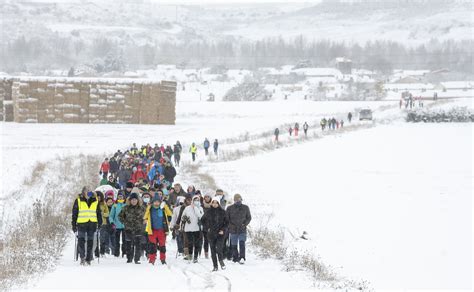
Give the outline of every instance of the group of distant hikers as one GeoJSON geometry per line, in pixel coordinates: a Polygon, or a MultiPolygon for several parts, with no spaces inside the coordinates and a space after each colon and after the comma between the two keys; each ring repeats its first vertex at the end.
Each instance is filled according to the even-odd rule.
{"type": "MultiPolygon", "coordinates": [[[[324,118],[320,121],[321,130],[324,131],[327,126],[328,130],[335,130],[341,128],[343,128],[344,124],[344,120],[343,119],[339,120],[337,120],[333,117],[328,119],[324,118]]],[[[300,126],[298,122],[297,122],[293,125],[295,126],[290,126],[288,129],[289,136],[292,137],[290,136],[298,137],[299,133],[300,126]]],[[[279,128],[275,128],[274,132],[274,136],[275,142],[279,142],[280,129],[279,128]]],[[[304,136],[307,137],[309,126],[307,122],[304,122],[303,126],[304,136]]],[[[352,119],[352,114],[350,111],[347,116],[349,123],[351,123],[352,119]]]]}
{"type": "MultiPolygon", "coordinates": [[[[203,193],[190,184],[185,191],[180,184],[173,181],[177,173],[171,160],[172,152],[175,156],[175,164],[180,165],[176,153],[180,154],[182,147],[178,140],[174,147],[178,152],[169,147],[144,145],[139,150],[135,144],[125,152],[117,151],[110,159],[106,158],[100,167],[99,173],[102,177],[100,185],[94,189],[84,186],[74,201],[72,215],[72,229],[76,236],[75,260],[80,260],[80,265],[90,265],[94,257],[98,259],[106,255],[126,257],[128,263],[140,264],[145,257],[149,263],[155,265],[158,252],[161,264],[166,264],[167,238],[170,234],[177,247],[176,257],[182,257],[190,262],[196,263],[202,255],[202,249],[207,260],[211,256],[214,271],[225,268],[225,259],[244,264],[246,259],[245,250],[247,227],[251,220],[250,208],[243,204],[241,194],[234,194],[232,203],[228,196],[219,188],[213,194],[203,193]]],[[[214,143],[214,152],[217,153],[217,139],[214,143]]],[[[194,143],[189,151],[193,152],[194,143]]],[[[204,143],[204,149],[209,149],[204,143]]]]}

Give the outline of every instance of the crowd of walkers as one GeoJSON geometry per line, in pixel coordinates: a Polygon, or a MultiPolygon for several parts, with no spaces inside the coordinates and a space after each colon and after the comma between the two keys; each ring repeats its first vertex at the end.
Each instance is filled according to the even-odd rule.
{"type": "MultiPolygon", "coordinates": [[[[234,194],[233,201],[219,188],[212,194],[203,194],[191,184],[185,191],[179,183],[173,183],[177,172],[171,160],[171,156],[182,153],[179,141],[172,147],[143,145],[139,150],[135,144],[125,152],[117,151],[110,159],[106,158],[100,167],[101,183],[96,189],[84,187],[74,201],[72,213],[72,230],[77,235],[75,258],[83,265],[90,265],[94,257],[98,258],[108,255],[126,259],[127,263],[140,264],[143,259],[154,265],[158,255],[161,263],[166,264],[167,239],[171,234],[171,241],[175,241],[177,248],[177,256],[195,264],[202,257],[207,258],[211,257],[214,271],[225,268],[224,259],[245,264],[245,245],[248,225],[252,219],[248,206],[244,205],[240,194],[234,194]]],[[[179,164],[179,158],[174,157],[175,164],[179,164]]],[[[217,152],[217,139],[213,151],[217,152]]]]}
{"type": "MultiPolygon", "coordinates": [[[[326,130],[326,128],[329,130],[335,130],[341,128],[343,128],[344,124],[344,119],[338,120],[333,117],[327,119],[325,118],[321,119],[320,123],[321,129],[322,131],[326,130]]],[[[297,122],[293,125],[295,126],[291,126],[287,129],[290,137],[292,136],[297,137],[299,136],[300,126],[298,122],[297,122]]],[[[279,142],[280,130],[279,128],[275,128],[274,133],[273,131],[275,142],[279,142]]],[[[304,122],[303,127],[304,136],[307,137],[309,126],[307,122],[304,122]]],[[[352,120],[352,114],[350,111],[347,116],[347,120],[348,120],[350,124],[352,120]]]]}

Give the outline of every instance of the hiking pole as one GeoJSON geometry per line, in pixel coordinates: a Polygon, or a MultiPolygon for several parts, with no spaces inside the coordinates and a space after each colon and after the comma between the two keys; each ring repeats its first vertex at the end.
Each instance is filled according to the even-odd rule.
{"type": "Polygon", "coordinates": [[[100,230],[98,229],[96,233],[97,244],[97,248],[99,251],[98,258],[97,256],[98,262],[99,265],[100,263],[100,251],[99,236],[100,230]]]}
{"type": "Polygon", "coordinates": [[[74,260],[77,261],[78,259],[78,255],[77,257],[78,251],[77,253],[77,248],[78,240],[76,232],[75,235],[75,241],[74,256],[74,260]]]}

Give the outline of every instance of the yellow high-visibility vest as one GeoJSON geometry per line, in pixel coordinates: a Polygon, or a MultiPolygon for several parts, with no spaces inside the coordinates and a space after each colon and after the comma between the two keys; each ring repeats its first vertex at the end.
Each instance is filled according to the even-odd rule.
{"type": "Polygon", "coordinates": [[[78,214],[77,223],[83,223],[92,222],[97,223],[98,221],[97,217],[97,213],[98,201],[97,200],[90,205],[90,208],[87,203],[88,202],[82,201],[78,197],[78,208],[79,210],[78,214]]]}
{"type": "Polygon", "coordinates": [[[197,146],[191,146],[190,149],[191,154],[192,153],[196,153],[197,151],[197,146]]]}

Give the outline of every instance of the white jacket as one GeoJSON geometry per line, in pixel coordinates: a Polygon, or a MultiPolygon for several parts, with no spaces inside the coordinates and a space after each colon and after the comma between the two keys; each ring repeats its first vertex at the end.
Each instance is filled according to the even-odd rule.
{"type": "Polygon", "coordinates": [[[173,229],[176,224],[179,214],[179,213],[181,209],[184,205],[179,205],[181,206],[178,206],[173,209],[172,218],[170,224],[170,229],[173,229]]]}
{"type": "Polygon", "coordinates": [[[187,216],[190,220],[190,223],[186,222],[184,230],[186,232],[194,232],[201,231],[203,227],[199,228],[198,222],[202,217],[204,213],[203,209],[200,205],[200,207],[193,206],[195,205],[190,205],[185,208],[182,215],[182,219],[180,220],[184,221],[183,217],[187,216]]]}

